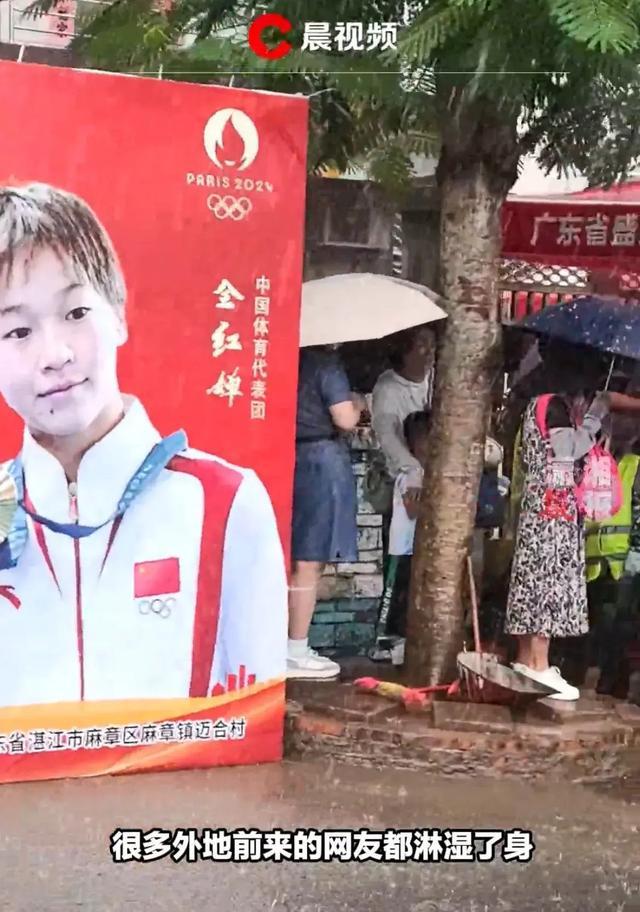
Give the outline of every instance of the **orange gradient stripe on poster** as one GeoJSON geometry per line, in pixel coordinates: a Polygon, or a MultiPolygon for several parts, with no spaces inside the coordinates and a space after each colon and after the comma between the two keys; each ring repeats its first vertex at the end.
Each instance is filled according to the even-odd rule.
{"type": "Polygon", "coordinates": [[[0,783],[69,777],[78,777],[265,762],[281,758],[284,715],[284,681],[274,681],[248,686],[239,691],[209,698],[193,699],[71,703],[0,709],[0,783]],[[177,736],[178,726],[192,734],[190,740],[158,741],[151,743],[119,744],[98,746],[108,730],[130,730],[140,739],[144,731],[164,726],[173,727],[177,736]],[[33,749],[40,733],[77,733],[78,740],[89,732],[94,732],[94,746],[74,749],[42,750],[33,749]],[[218,723],[226,724],[227,729],[244,720],[243,737],[213,738],[213,727],[218,723]],[[29,747],[29,752],[16,752],[19,746],[29,747]]]}

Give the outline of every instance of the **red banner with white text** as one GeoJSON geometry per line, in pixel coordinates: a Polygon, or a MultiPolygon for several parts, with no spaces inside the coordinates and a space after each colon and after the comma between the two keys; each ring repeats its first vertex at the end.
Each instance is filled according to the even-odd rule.
{"type": "Polygon", "coordinates": [[[604,200],[582,199],[578,197],[574,199],[565,197],[558,200],[509,198],[502,208],[502,257],[543,264],[575,267],[589,270],[640,271],[640,200],[604,200]]]}

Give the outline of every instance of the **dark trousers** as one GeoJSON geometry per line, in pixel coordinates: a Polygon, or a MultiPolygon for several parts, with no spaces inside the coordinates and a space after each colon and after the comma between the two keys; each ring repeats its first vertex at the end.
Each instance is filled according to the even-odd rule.
{"type": "Polygon", "coordinates": [[[629,684],[629,666],[628,649],[638,635],[638,607],[640,603],[640,576],[624,576],[617,584],[616,598],[612,611],[602,613],[598,626],[599,664],[601,672],[596,691],[602,694],[608,694],[623,698],[627,696],[629,684]]]}
{"type": "MultiPolygon", "coordinates": [[[[408,608],[411,573],[412,556],[402,556],[397,559],[397,566],[392,598],[385,633],[397,636],[405,637],[408,608]]],[[[383,518],[382,532],[384,561],[384,575],[386,583],[389,561],[388,551],[391,516],[386,514],[383,518]]]]}
{"type": "Polygon", "coordinates": [[[400,556],[398,560],[395,582],[387,624],[387,634],[405,637],[408,611],[412,556],[400,556]]]}

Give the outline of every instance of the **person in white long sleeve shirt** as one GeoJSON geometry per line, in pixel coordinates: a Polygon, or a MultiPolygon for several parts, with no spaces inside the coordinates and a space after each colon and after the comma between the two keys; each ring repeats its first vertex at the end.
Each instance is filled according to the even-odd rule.
{"type": "Polygon", "coordinates": [[[403,429],[404,422],[409,415],[427,409],[431,404],[434,343],[433,331],[425,326],[399,334],[397,350],[392,360],[393,368],[382,373],[373,389],[372,410],[372,424],[376,439],[384,456],[388,472],[394,480],[400,472],[408,472],[410,476],[410,487],[418,487],[421,474],[421,466],[408,448],[403,429]]]}
{"type": "Polygon", "coordinates": [[[15,522],[23,522],[25,535],[18,554],[0,564],[0,707],[64,701],[201,697],[285,677],[287,586],[284,558],[270,497],[254,472],[189,448],[181,435],[172,435],[166,448],[138,400],[120,393],[116,369],[118,348],[127,340],[124,279],[108,236],[84,201],[43,184],[0,189],[0,395],[26,423],[22,450],[5,465],[22,495],[15,522]]]}

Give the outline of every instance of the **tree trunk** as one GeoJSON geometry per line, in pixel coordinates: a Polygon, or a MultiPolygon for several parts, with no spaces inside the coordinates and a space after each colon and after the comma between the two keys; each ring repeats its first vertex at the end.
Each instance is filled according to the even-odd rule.
{"type": "Polygon", "coordinates": [[[491,386],[501,362],[501,333],[498,317],[498,265],[501,241],[500,208],[516,177],[518,157],[515,118],[506,127],[484,113],[471,124],[462,117],[443,131],[443,146],[437,173],[441,192],[441,288],[448,316],[438,349],[429,461],[425,471],[422,512],[417,524],[408,619],[405,668],[409,681],[429,685],[453,680],[456,674],[456,656],[462,645],[466,559],[470,547],[490,408],[491,386]]]}

